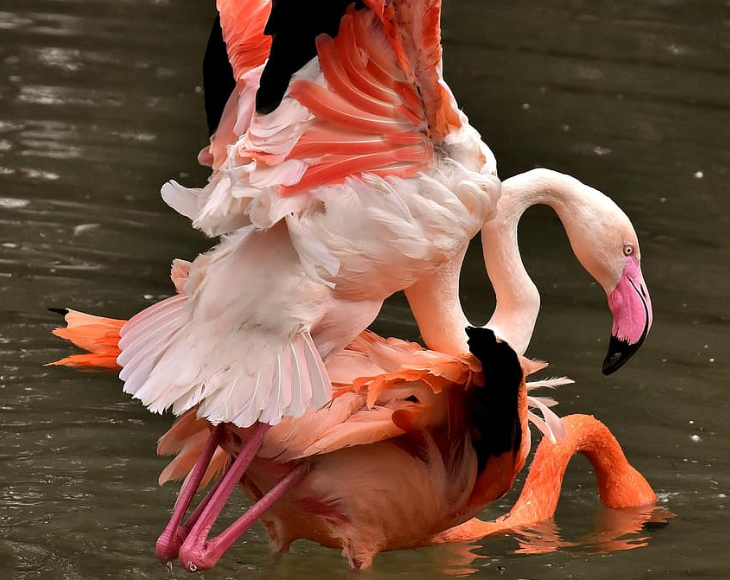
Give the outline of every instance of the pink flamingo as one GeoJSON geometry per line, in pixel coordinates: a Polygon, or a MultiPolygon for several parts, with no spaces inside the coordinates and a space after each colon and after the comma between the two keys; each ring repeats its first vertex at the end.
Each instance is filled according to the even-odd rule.
{"type": "MultiPolygon", "coordinates": [[[[152,306],[132,318],[122,330],[120,363],[126,391],[157,413],[169,407],[178,415],[192,408],[212,422],[231,422],[244,428],[258,421],[274,425],[284,416],[300,416],[307,408],[317,408],[330,399],[330,385],[324,364],[372,322],[386,297],[404,288],[427,346],[452,355],[466,352],[466,335],[454,285],[468,242],[494,213],[500,190],[493,155],[458,108],[441,75],[440,0],[367,0],[348,7],[348,1],[324,3],[317,9],[287,0],[272,6],[269,0],[219,0],[220,21],[236,85],[209,146],[200,157],[215,169],[203,189],[187,189],[173,182],[162,188],[165,200],[209,235],[225,235],[219,245],[193,262],[184,293],[152,306]]],[[[638,346],[649,327],[651,313],[638,262],[638,246],[631,236],[606,250],[620,255],[613,268],[592,272],[609,292],[615,331],[603,371],[616,370],[638,346]]],[[[497,335],[513,343],[496,321],[497,335]]],[[[600,219],[584,227],[613,225],[600,219]]],[[[591,231],[576,231],[576,236],[590,238],[591,231]]]]}
{"type": "Polygon", "coordinates": [[[323,364],[373,322],[386,296],[410,286],[459,257],[496,205],[500,187],[492,154],[458,108],[441,75],[440,0],[398,0],[334,1],[315,5],[283,0],[273,7],[269,0],[219,0],[220,23],[237,84],[204,158],[215,170],[204,189],[186,189],[172,182],[162,189],[164,199],[206,233],[224,236],[218,246],[192,263],[184,293],[150,307],[131,319],[122,330],[120,363],[126,390],[156,412],[170,407],[178,414],[192,408],[212,422],[230,422],[245,428],[259,421],[275,425],[284,416],[297,416],[330,400],[330,384],[323,364]]]}

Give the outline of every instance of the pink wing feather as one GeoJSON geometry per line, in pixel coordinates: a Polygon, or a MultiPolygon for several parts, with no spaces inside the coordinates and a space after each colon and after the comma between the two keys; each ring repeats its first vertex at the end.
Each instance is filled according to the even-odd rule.
{"type": "Polygon", "coordinates": [[[281,104],[267,115],[255,112],[256,95],[272,39],[263,33],[271,10],[271,0],[218,0],[223,35],[238,84],[224,110],[218,129],[199,159],[215,169],[208,185],[201,190],[188,190],[172,182],[163,188],[163,198],[179,212],[191,218],[195,226],[214,236],[250,223],[266,228],[288,213],[298,213],[308,206],[311,192],[368,174],[380,177],[414,178],[438,165],[434,148],[463,123],[455,101],[441,75],[440,14],[442,0],[366,0],[366,8],[355,10],[353,4],[342,17],[335,38],[322,34],[316,40],[316,59],[294,74],[281,104]],[[269,217],[250,216],[253,207],[272,207],[269,217]]]}
{"type": "MultiPolygon", "coordinates": [[[[365,173],[403,177],[415,176],[433,162],[433,148],[427,133],[426,113],[414,84],[397,64],[398,59],[378,17],[370,11],[350,9],[343,17],[335,39],[323,34],[316,41],[319,64],[325,81],[323,85],[311,80],[298,79],[292,82],[287,95],[308,109],[314,118],[286,155],[287,160],[301,160],[307,167],[296,183],[279,187],[280,196],[288,196],[324,185],[342,183],[349,177],[365,173]]],[[[250,148],[244,153],[264,165],[276,165],[282,158],[263,149],[250,148]]]]}
{"type": "Polygon", "coordinates": [[[271,37],[264,35],[264,30],[271,11],[271,0],[217,0],[217,7],[220,13],[221,25],[230,63],[234,71],[234,78],[238,80],[251,70],[263,64],[268,57],[271,46],[271,37]]]}
{"type": "Polygon", "coordinates": [[[198,158],[200,163],[218,169],[226,159],[226,149],[228,145],[234,143],[247,129],[253,113],[256,86],[250,87],[249,73],[264,64],[269,54],[272,39],[264,34],[264,29],[271,11],[271,0],[217,0],[217,7],[219,11],[222,31],[230,63],[233,69],[236,86],[225,107],[217,129],[211,137],[210,145],[203,149],[198,158]]]}

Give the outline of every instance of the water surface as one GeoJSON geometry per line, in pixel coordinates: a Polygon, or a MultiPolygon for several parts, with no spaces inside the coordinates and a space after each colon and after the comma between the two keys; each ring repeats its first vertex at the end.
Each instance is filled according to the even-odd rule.
{"type": "MultiPolygon", "coordinates": [[[[721,0],[642,0],[635,2],[563,0],[448,0],[444,14],[445,74],[465,111],[497,155],[502,178],[541,165],[572,174],[612,196],[631,216],[642,241],[643,267],[655,308],[655,325],[639,356],[614,377],[599,374],[611,322],[603,293],[574,260],[558,220],[545,208],[530,210],[521,227],[521,244],[528,268],[543,293],[543,309],[529,354],[550,360],[555,372],[578,380],[558,393],[560,413],[594,413],[611,427],[633,463],[655,487],[662,506],[677,515],[666,524],[651,521],[618,539],[604,532],[617,515],[599,507],[589,463],[579,458],[570,465],[555,521],[509,537],[486,539],[476,545],[380,554],[368,578],[431,578],[470,569],[479,577],[550,579],[730,578],[728,503],[730,488],[729,378],[730,212],[730,4],[721,0]]],[[[69,350],[48,332],[59,321],[45,307],[68,306],[124,318],[173,291],[167,277],[171,257],[192,258],[210,244],[159,200],[159,186],[170,177],[197,186],[207,177],[194,158],[206,139],[199,64],[213,13],[212,4],[192,1],[4,0],[0,8],[0,547],[0,579],[55,580],[185,578],[186,572],[161,568],[153,555],[154,541],[167,519],[176,490],[156,487],[156,479],[165,462],[154,456],[155,441],[171,424],[170,416],[153,416],[123,394],[116,378],[42,367],[69,350]]],[[[301,541],[284,558],[271,557],[262,528],[255,528],[204,578],[337,578],[350,576],[340,553],[301,541]]],[[[472,321],[485,323],[494,304],[477,247],[468,256],[461,295],[472,321]]],[[[416,339],[418,333],[401,296],[388,301],[374,329],[384,334],[416,339]]],[[[492,517],[507,509],[516,496],[514,491],[485,515],[492,517]]],[[[641,522],[647,517],[630,513],[621,516],[641,522]]]]}

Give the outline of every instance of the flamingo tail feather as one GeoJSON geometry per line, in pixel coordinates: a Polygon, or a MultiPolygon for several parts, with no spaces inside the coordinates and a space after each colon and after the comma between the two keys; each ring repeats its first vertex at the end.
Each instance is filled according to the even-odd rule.
{"type": "Polygon", "coordinates": [[[105,370],[120,370],[120,365],[115,361],[120,353],[119,343],[120,337],[119,331],[126,321],[87,314],[69,309],[49,309],[63,315],[67,326],[57,328],[52,331],[54,335],[69,341],[87,352],[68,356],[46,364],[46,366],[67,366],[75,368],[105,370]]]}

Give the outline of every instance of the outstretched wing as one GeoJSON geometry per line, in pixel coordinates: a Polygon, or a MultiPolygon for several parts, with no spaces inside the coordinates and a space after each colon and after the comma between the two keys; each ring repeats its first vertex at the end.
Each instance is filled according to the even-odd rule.
{"type": "Polygon", "coordinates": [[[213,236],[247,224],[246,216],[259,227],[268,227],[287,213],[303,211],[322,186],[333,186],[367,174],[383,177],[414,177],[434,166],[435,147],[463,123],[453,98],[441,77],[440,0],[396,0],[388,4],[377,0],[353,3],[343,0],[304,3],[299,0],[277,0],[272,9],[269,0],[218,0],[222,32],[238,83],[206,154],[201,157],[216,170],[206,188],[191,191],[172,182],[163,188],[163,197],[174,208],[192,219],[195,226],[213,236]],[[267,207],[268,217],[254,219],[249,215],[253,207],[267,207]]]}
{"type": "Polygon", "coordinates": [[[396,54],[388,40],[382,24],[372,12],[351,10],[342,17],[338,33],[334,39],[323,34],[316,39],[319,74],[314,78],[295,79],[290,83],[287,96],[308,110],[308,119],[294,130],[301,133],[284,156],[278,147],[272,147],[265,135],[254,135],[246,152],[265,167],[295,160],[301,172],[280,185],[279,194],[285,196],[309,190],[321,185],[340,183],[348,177],[367,173],[411,178],[433,161],[433,147],[428,136],[424,106],[418,95],[417,89],[398,65],[396,54]]]}

